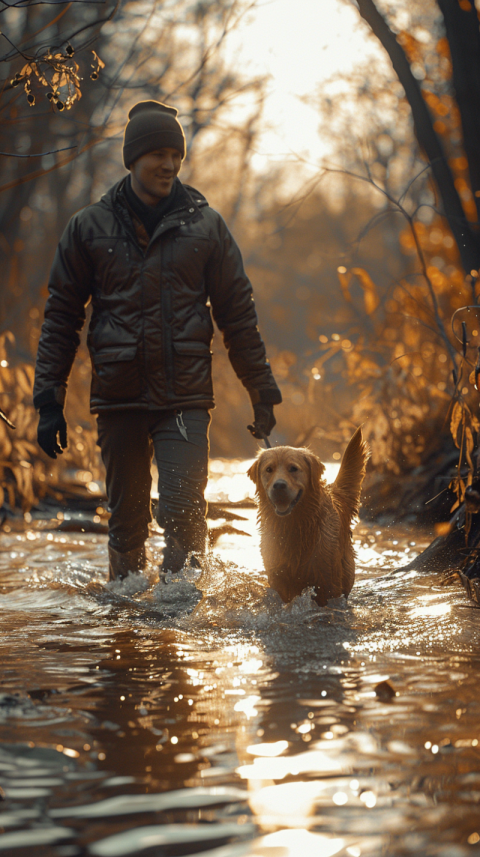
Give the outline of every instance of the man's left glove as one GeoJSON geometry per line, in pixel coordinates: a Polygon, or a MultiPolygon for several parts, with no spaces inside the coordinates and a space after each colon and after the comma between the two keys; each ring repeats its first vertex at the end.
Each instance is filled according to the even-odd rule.
{"type": "Polygon", "coordinates": [[[254,404],[254,424],[247,426],[247,428],[255,438],[262,440],[264,437],[268,437],[276,424],[276,422],[273,411],[273,404],[261,403],[254,404]]]}
{"type": "Polygon", "coordinates": [[[49,457],[56,459],[58,454],[62,454],[67,445],[67,426],[61,405],[57,403],[50,403],[41,406],[39,409],[40,417],[37,434],[38,444],[49,457]],[[60,446],[57,439],[57,434],[59,436],[60,446]]]}

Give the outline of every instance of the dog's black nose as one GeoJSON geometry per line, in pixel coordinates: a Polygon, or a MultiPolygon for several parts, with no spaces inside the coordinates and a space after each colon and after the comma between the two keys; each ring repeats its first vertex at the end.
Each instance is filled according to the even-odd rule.
{"type": "Polygon", "coordinates": [[[273,485],[273,490],[278,491],[282,491],[288,488],[287,483],[287,482],[283,480],[277,480],[273,485]]]}

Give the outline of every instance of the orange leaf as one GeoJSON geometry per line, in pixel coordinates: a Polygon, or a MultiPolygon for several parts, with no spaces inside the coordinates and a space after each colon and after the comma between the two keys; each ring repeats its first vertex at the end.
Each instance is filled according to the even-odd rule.
{"type": "Polygon", "coordinates": [[[450,533],[452,528],[450,522],[441,522],[434,524],[434,528],[436,536],[445,536],[450,533]]]}
{"type": "Polygon", "coordinates": [[[470,426],[466,426],[465,431],[465,449],[466,459],[470,469],[473,471],[473,462],[471,457],[474,447],[474,443],[473,434],[470,426]]]}
{"type": "Polygon", "coordinates": [[[352,268],[351,273],[357,276],[364,292],[364,304],[367,315],[373,315],[379,304],[379,300],[376,287],[368,272],[362,268],[352,268]]]}
{"type": "Polygon", "coordinates": [[[458,436],[458,429],[462,420],[462,408],[458,400],[454,405],[450,425],[450,429],[452,437],[457,448],[459,448],[458,436]]]}

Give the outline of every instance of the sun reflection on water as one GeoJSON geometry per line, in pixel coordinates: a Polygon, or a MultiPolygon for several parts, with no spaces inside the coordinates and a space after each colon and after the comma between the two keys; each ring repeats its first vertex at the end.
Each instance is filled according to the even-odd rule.
{"type": "Polygon", "coordinates": [[[289,748],[289,741],[281,740],[276,742],[250,745],[246,748],[248,753],[254,756],[269,757],[276,757],[280,755],[289,748]]]}
{"type": "MultiPolygon", "coordinates": [[[[206,491],[207,500],[218,502],[230,502],[235,503],[247,499],[253,499],[255,493],[253,483],[246,474],[254,459],[211,459],[209,463],[209,478],[206,491]]],[[[340,465],[334,462],[326,462],[325,467],[325,473],[324,477],[328,483],[333,482],[338,472],[340,465]]]]}
{"type": "Polygon", "coordinates": [[[442,603],[438,604],[433,604],[426,606],[415,607],[410,612],[410,616],[413,618],[418,618],[422,617],[427,618],[434,618],[442,616],[446,616],[450,614],[452,609],[450,603],[442,603]]]}
{"type": "MultiPolygon", "coordinates": [[[[117,854],[120,809],[125,830],[138,831],[135,812],[150,812],[149,800],[182,814],[178,825],[147,815],[145,825],[155,821],[164,836],[178,837],[178,853],[190,853],[197,829],[196,854],[207,832],[232,838],[228,845],[209,845],[209,852],[241,857],[317,857],[428,853],[438,857],[463,856],[476,841],[479,775],[477,625],[465,607],[463,590],[439,586],[438,577],[411,573],[388,577],[384,572],[408,562],[422,537],[360,522],[355,531],[360,566],[349,601],[318,608],[307,594],[286,606],[267,590],[259,552],[254,507],[241,507],[234,525],[245,533],[225,532],[214,545],[209,578],[196,581],[204,596],[192,612],[166,595],[176,586],[160,587],[153,562],[147,577],[106,586],[106,539],[89,534],[43,533],[31,524],[24,535],[4,535],[3,588],[0,598],[4,631],[0,657],[8,672],[8,693],[0,701],[0,727],[26,746],[34,738],[40,747],[38,767],[45,749],[53,750],[57,780],[68,764],[76,777],[85,767],[97,778],[91,786],[73,778],[60,786],[48,811],[67,819],[73,808],[78,819],[101,819],[108,837],[99,847],[117,854]],[[391,684],[390,696],[378,685],[391,684]],[[114,804],[121,788],[123,805],[114,804]],[[470,618],[473,631],[464,632],[470,618]]],[[[253,486],[246,474],[249,462],[215,462],[211,473],[210,498],[251,498],[253,486]]],[[[1,782],[14,806],[16,784],[1,782]]],[[[151,548],[158,569],[157,544],[152,537],[151,548]]]]}
{"type": "Polygon", "coordinates": [[[345,847],[345,839],[329,838],[322,834],[299,829],[295,830],[275,831],[259,839],[248,853],[246,857],[300,857],[333,857],[345,847]]]}
{"type": "Polygon", "coordinates": [[[315,823],[314,813],[317,799],[327,790],[327,781],[302,781],[273,785],[268,785],[249,792],[249,804],[259,823],[263,829],[294,828],[307,828],[315,823]]]}

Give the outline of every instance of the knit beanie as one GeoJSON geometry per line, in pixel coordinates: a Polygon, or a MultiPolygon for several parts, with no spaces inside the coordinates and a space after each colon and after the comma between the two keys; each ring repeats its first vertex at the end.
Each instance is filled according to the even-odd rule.
{"type": "Polygon", "coordinates": [[[165,147],[174,148],[180,151],[183,161],[186,153],[186,142],[182,126],[176,118],[178,112],[177,109],[156,101],[144,101],[136,104],[129,112],[124,135],[123,157],[125,166],[127,170],[133,162],[143,155],[165,147]]]}

